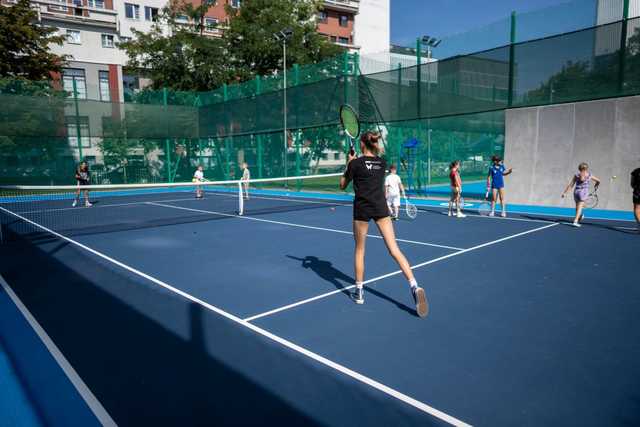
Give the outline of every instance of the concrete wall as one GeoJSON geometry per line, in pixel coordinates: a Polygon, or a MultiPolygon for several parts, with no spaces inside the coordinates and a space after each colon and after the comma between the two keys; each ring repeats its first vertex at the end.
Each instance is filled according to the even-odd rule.
{"type": "Polygon", "coordinates": [[[640,165],[640,96],[615,99],[507,110],[506,121],[505,165],[514,168],[514,173],[506,178],[508,202],[515,203],[557,206],[574,206],[572,195],[562,200],[560,195],[580,162],[587,162],[593,174],[602,180],[599,208],[618,210],[630,210],[632,194],[629,184],[629,173],[640,165]]]}

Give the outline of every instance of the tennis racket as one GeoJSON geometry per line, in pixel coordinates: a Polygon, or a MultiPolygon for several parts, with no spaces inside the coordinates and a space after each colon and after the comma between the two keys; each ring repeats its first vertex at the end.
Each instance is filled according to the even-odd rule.
{"type": "Polygon", "coordinates": [[[588,196],[584,203],[585,208],[590,209],[595,208],[598,204],[599,200],[598,199],[597,190],[598,192],[598,188],[596,185],[593,190],[588,196]]]}
{"type": "Polygon", "coordinates": [[[348,104],[343,104],[340,108],[339,117],[340,115],[340,121],[344,131],[350,138],[350,154],[353,156],[355,153],[354,141],[357,139],[360,133],[360,124],[358,116],[356,112],[353,107],[348,104]]]}
{"type": "Polygon", "coordinates": [[[405,197],[405,212],[407,216],[411,219],[415,219],[417,217],[418,211],[417,207],[413,204],[405,197]]]}

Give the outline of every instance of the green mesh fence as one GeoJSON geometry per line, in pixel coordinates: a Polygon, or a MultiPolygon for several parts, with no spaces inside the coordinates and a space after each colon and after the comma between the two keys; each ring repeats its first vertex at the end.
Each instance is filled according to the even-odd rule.
{"type": "Polygon", "coordinates": [[[357,109],[365,129],[377,129],[385,135],[386,157],[397,164],[413,190],[422,192],[446,178],[444,172],[449,161],[460,158],[465,179],[481,177],[491,155],[502,152],[504,145],[504,109],[640,94],[640,18],[613,22],[560,35],[500,47],[420,65],[364,75],[358,73],[358,57],[347,56],[322,65],[325,75],[312,75],[320,68],[300,67],[287,86],[287,132],[284,136],[284,91],[278,79],[259,78],[236,87],[205,93],[145,91],[138,94],[140,103],[99,102],[99,88],[81,87],[73,94],[38,83],[0,81],[0,182],[12,184],[67,184],[73,181],[73,171],[80,158],[90,162],[93,182],[107,184],[190,180],[196,165],[203,164],[208,179],[222,180],[238,178],[241,163],[247,161],[253,177],[260,178],[328,173],[343,169],[348,141],[339,126],[338,113],[340,105],[347,102],[357,109]]]}

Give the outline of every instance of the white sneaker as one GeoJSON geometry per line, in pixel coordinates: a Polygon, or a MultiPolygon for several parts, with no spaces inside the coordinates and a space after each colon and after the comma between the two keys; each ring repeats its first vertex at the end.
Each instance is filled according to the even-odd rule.
{"type": "Polygon", "coordinates": [[[495,216],[495,212],[493,211],[492,210],[489,214],[490,217],[494,217],[495,216]]]}
{"type": "Polygon", "coordinates": [[[359,288],[357,286],[353,295],[353,298],[356,304],[364,304],[364,295],[363,288],[359,288]]]}
{"type": "Polygon", "coordinates": [[[77,200],[74,200],[72,204],[72,207],[76,207],[77,205],[77,200]]]}
{"type": "Polygon", "coordinates": [[[429,308],[427,299],[424,290],[420,287],[416,287],[412,289],[412,293],[414,300],[416,308],[416,313],[419,317],[423,318],[428,315],[429,308]]]}
{"type": "Polygon", "coordinates": [[[580,226],[582,225],[577,222],[573,222],[571,225],[574,227],[582,227],[580,226]]]}
{"type": "Polygon", "coordinates": [[[461,212],[459,212],[456,214],[457,218],[464,218],[467,216],[461,212]]]}
{"type": "Polygon", "coordinates": [[[85,201],[85,207],[89,207],[93,206],[93,204],[87,201],[86,203],[85,201]]]}
{"type": "Polygon", "coordinates": [[[507,216],[506,212],[504,211],[501,212],[501,217],[506,218],[507,216]]]}
{"type": "Polygon", "coordinates": [[[450,217],[452,216],[452,212],[450,210],[448,213],[449,218],[450,217]]]}

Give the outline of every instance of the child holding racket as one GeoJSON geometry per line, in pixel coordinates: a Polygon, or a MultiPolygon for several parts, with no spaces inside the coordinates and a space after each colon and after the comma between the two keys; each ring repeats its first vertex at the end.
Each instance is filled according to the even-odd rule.
{"type": "Polygon", "coordinates": [[[378,141],[381,135],[366,131],[360,138],[361,158],[349,153],[347,167],[340,181],[340,187],[343,191],[352,180],[355,194],[353,212],[353,231],[355,242],[355,252],[354,261],[356,281],[356,291],[354,298],[356,303],[363,304],[364,300],[363,288],[364,274],[365,244],[370,220],[374,220],[391,256],[395,259],[409,283],[418,316],[426,317],[428,310],[428,304],[424,290],[419,287],[407,260],[398,247],[383,189],[385,177],[386,162],[379,155],[378,141]]]}
{"type": "Polygon", "coordinates": [[[452,207],[455,202],[457,212],[455,217],[463,218],[467,216],[461,212],[461,207],[460,205],[462,185],[461,178],[459,172],[460,162],[456,160],[450,163],[450,174],[449,174],[451,189],[451,195],[449,203],[448,212],[448,216],[452,216],[452,207]]]}
{"type": "Polygon", "coordinates": [[[250,173],[247,162],[243,162],[242,165],[242,176],[241,181],[247,181],[242,183],[242,187],[244,191],[243,197],[244,196],[248,201],[249,197],[248,189],[249,187],[250,173]]]}
{"type": "Polygon", "coordinates": [[[573,194],[576,207],[576,212],[574,220],[572,224],[575,228],[581,226],[580,222],[584,217],[583,211],[585,202],[589,195],[589,184],[593,180],[596,190],[600,184],[600,180],[589,172],[589,168],[588,164],[583,162],[578,165],[578,172],[572,178],[562,194],[562,199],[573,186],[574,190],[573,194]]]}
{"type": "MultiPolygon", "coordinates": [[[[203,165],[199,165],[194,173],[193,179],[192,181],[196,183],[200,183],[205,181],[204,180],[203,165]]],[[[202,199],[203,197],[203,191],[201,186],[200,185],[196,185],[196,199],[202,199]]]]}
{"type": "Polygon", "coordinates": [[[397,169],[395,165],[391,165],[389,168],[389,174],[385,179],[385,196],[389,210],[389,212],[393,220],[398,220],[399,218],[400,196],[406,197],[404,188],[401,179],[397,174],[397,169]]]}
{"type": "Polygon", "coordinates": [[[497,155],[492,156],[492,165],[489,170],[487,177],[487,197],[490,190],[492,192],[491,209],[489,216],[495,216],[495,207],[498,195],[500,199],[501,209],[501,216],[506,218],[506,206],[504,200],[504,177],[512,173],[512,168],[506,169],[501,158],[497,155]]]}
{"type": "Polygon", "coordinates": [[[633,190],[633,195],[634,215],[638,225],[638,229],[640,232],[640,168],[636,168],[631,174],[631,179],[630,183],[633,190]]]}
{"type": "MultiPolygon", "coordinates": [[[[82,186],[86,186],[90,184],[90,176],[88,164],[83,160],[77,168],[75,173],[75,177],[77,184],[77,188],[74,201],[71,205],[76,208],[80,198],[80,194],[83,190],[81,188],[82,186]]],[[[92,205],[89,200],[89,191],[84,189],[85,207],[91,207],[92,205]]]]}

